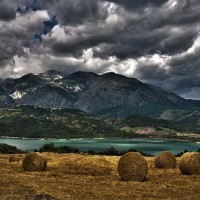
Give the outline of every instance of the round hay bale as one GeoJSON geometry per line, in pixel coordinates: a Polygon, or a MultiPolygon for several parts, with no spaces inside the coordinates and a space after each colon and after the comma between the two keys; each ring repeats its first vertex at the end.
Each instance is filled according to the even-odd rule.
{"type": "Polygon", "coordinates": [[[13,156],[15,155],[9,157],[9,163],[15,162],[19,162],[19,157],[17,156],[13,156]]]}
{"type": "Polygon", "coordinates": [[[165,151],[161,153],[155,158],[155,167],[158,168],[170,169],[171,168],[176,168],[176,158],[174,154],[169,151],[165,151]]]}
{"type": "Polygon", "coordinates": [[[158,156],[156,157],[155,158],[155,166],[156,168],[160,168],[160,165],[158,160],[158,156]]]}
{"type": "Polygon", "coordinates": [[[41,156],[37,153],[31,153],[27,155],[26,155],[24,159],[23,158],[22,167],[25,171],[44,171],[46,169],[47,165],[47,160],[41,156]]]}
{"type": "Polygon", "coordinates": [[[189,152],[184,154],[181,157],[179,165],[179,168],[182,173],[182,174],[187,175],[191,175],[195,174],[200,175],[200,153],[189,152]]]}
{"type": "Polygon", "coordinates": [[[24,154],[18,154],[19,157],[22,158],[26,155],[24,154]]]}
{"type": "Polygon", "coordinates": [[[118,171],[120,176],[122,180],[127,181],[143,181],[146,177],[148,173],[148,166],[146,161],[140,153],[134,152],[129,152],[121,157],[119,160],[118,165],[118,171]]]}

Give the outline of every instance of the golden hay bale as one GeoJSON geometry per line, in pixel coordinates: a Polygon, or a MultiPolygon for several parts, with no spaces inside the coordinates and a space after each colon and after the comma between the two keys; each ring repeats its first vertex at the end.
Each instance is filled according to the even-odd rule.
{"type": "Polygon", "coordinates": [[[182,173],[182,174],[189,175],[195,174],[200,175],[200,153],[189,152],[184,154],[181,157],[179,165],[179,168],[182,173]]]}
{"type": "Polygon", "coordinates": [[[164,169],[176,168],[176,158],[174,154],[169,151],[165,151],[161,153],[155,158],[155,167],[158,168],[166,168],[164,169]]]}
{"type": "Polygon", "coordinates": [[[19,162],[19,160],[20,160],[18,156],[13,156],[15,155],[9,157],[9,163],[15,162],[19,162]]]}
{"type": "Polygon", "coordinates": [[[18,154],[19,157],[22,158],[26,155],[24,154],[18,154]]]}
{"type": "Polygon", "coordinates": [[[129,152],[121,157],[119,160],[118,165],[118,171],[120,176],[122,180],[129,181],[143,181],[146,177],[148,173],[148,166],[146,161],[140,153],[134,152],[129,152]]]}
{"type": "Polygon", "coordinates": [[[155,167],[158,168],[160,167],[159,160],[158,162],[158,157],[159,156],[155,157],[155,167]]]}
{"type": "Polygon", "coordinates": [[[47,160],[41,156],[37,153],[31,153],[27,155],[26,155],[24,159],[23,158],[22,167],[25,171],[44,171],[46,169],[47,165],[47,160]]]}

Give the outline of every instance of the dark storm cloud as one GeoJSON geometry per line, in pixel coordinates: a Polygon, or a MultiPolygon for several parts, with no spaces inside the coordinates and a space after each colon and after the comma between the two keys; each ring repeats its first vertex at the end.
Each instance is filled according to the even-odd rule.
{"type": "Polygon", "coordinates": [[[191,26],[194,25],[199,22],[200,16],[199,9],[200,5],[198,0],[184,0],[180,1],[170,0],[168,2],[157,9],[157,7],[150,7],[147,9],[148,11],[145,16],[146,16],[146,24],[149,28],[153,29],[157,28],[161,28],[165,26],[176,26],[178,27],[182,25],[189,26],[187,25],[191,26]]]}
{"type": "Polygon", "coordinates": [[[113,2],[123,6],[124,7],[128,9],[136,10],[139,9],[145,9],[143,8],[150,5],[155,6],[159,6],[167,2],[169,0],[131,0],[133,1],[129,0],[110,0],[108,1],[113,2]]]}
{"type": "Polygon", "coordinates": [[[98,6],[99,0],[58,0],[60,1],[48,0],[50,1],[44,0],[45,1],[36,0],[34,4],[35,7],[42,9],[48,9],[49,11],[52,15],[56,15],[60,21],[61,24],[78,24],[82,23],[86,20],[93,20],[97,17],[98,13],[98,6]]]}
{"type": "Polygon", "coordinates": [[[29,72],[41,71],[57,68],[68,73],[78,70],[84,70],[100,73],[111,71],[138,78],[143,81],[157,85],[173,91],[185,97],[189,97],[200,98],[197,92],[200,92],[200,84],[199,80],[200,72],[199,68],[200,64],[200,11],[200,5],[199,0],[90,0],[5,0],[0,2],[0,68],[1,66],[0,76],[22,74],[29,72]],[[31,69],[27,65],[34,66],[31,69]]]}
{"type": "Polygon", "coordinates": [[[40,32],[42,32],[43,28],[43,21],[48,19],[48,15],[47,15],[46,11],[40,11],[36,12],[30,12],[23,15],[18,16],[17,18],[12,20],[8,23],[4,21],[0,22],[0,68],[4,68],[0,71],[1,72],[5,69],[11,72],[15,64],[15,57],[26,57],[26,49],[30,49],[34,50],[35,45],[34,42],[34,37],[35,33],[40,32]]]}
{"type": "MultiPolygon", "coordinates": [[[[115,9],[112,14],[120,18],[116,19],[115,25],[106,26],[105,22],[109,15],[108,10],[111,7],[104,8],[100,6],[101,1],[89,1],[80,1],[85,3],[84,6],[77,0],[72,2],[74,3],[64,4],[62,0],[55,8],[59,10],[62,17],[62,23],[64,27],[65,25],[78,26],[77,27],[72,34],[76,35],[76,41],[71,43],[67,42],[59,42],[48,39],[55,54],[74,52],[106,43],[107,44],[105,51],[102,49],[94,54],[101,57],[112,56],[116,56],[121,59],[127,59],[125,58],[140,56],[144,54],[151,54],[159,52],[162,54],[174,54],[186,50],[192,43],[198,32],[197,25],[192,23],[198,22],[200,14],[198,10],[200,6],[197,5],[197,1],[182,1],[176,4],[172,10],[169,2],[165,1],[133,1],[122,1],[126,4],[129,2],[134,7],[140,7],[147,10],[146,12],[139,12],[123,10],[120,7],[115,9]],[[123,29],[120,29],[121,23],[116,21],[121,19],[123,19],[123,29]],[[80,31],[77,23],[82,23],[84,27],[80,31]],[[69,12],[62,12],[61,6],[64,11],[68,9],[73,11],[69,12]],[[91,13],[87,11],[91,9],[91,13]],[[134,18],[132,15],[138,16],[134,18]],[[97,25],[102,24],[102,27],[97,25]],[[77,3],[79,6],[76,8],[77,3]],[[192,7],[193,4],[196,8],[192,7]],[[178,29],[177,31],[173,29],[178,29]]],[[[70,32],[65,27],[66,35],[70,32]]]]}
{"type": "Polygon", "coordinates": [[[200,36],[197,36],[190,48],[186,51],[174,55],[168,56],[164,58],[158,56],[157,62],[158,60],[157,65],[150,65],[151,61],[144,62],[140,62],[135,72],[140,79],[155,85],[160,85],[165,88],[175,92],[187,98],[192,98],[199,99],[200,83],[199,79],[200,73],[200,61],[199,57],[200,51],[200,36]]]}
{"type": "MultiPolygon", "coordinates": [[[[118,43],[114,42],[113,41],[111,45],[101,45],[103,46],[99,50],[95,51],[96,54],[103,57],[115,55],[116,56],[120,59],[135,58],[139,57],[140,56],[147,55],[152,53],[156,53],[161,51],[162,46],[160,42],[168,38],[168,36],[167,32],[162,30],[162,31],[158,30],[150,32],[143,32],[141,35],[140,31],[134,30],[133,32],[131,31],[128,33],[123,33],[120,35],[116,35],[115,42],[117,39],[118,43]]],[[[113,38],[115,36],[111,36],[113,40],[113,38]]]]}
{"type": "MultiPolygon", "coordinates": [[[[162,41],[160,44],[160,52],[163,54],[173,54],[179,52],[185,51],[190,47],[194,40],[198,32],[197,31],[197,30],[188,29],[189,30],[185,30],[178,34],[175,34],[175,33],[172,35],[163,40],[162,41]]],[[[186,29],[188,28],[184,28],[186,29]]]]}
{"type": "Polygon", "coordinates": [[[11,5],[13,4],[9,4],[5,2],[7,1],[3,1],[1,2],[0,3],[0,20],[10,20],[15,18],[16,17],[16,13],[15,8],[11,5]]]}

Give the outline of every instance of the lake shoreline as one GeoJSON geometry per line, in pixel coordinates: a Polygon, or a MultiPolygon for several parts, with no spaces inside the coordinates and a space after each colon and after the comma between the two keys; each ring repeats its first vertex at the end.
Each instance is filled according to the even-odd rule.
{"type": "Polygon", "coordinates": [[[159,140],[170,140],[175,141],[186,142],[198,143],[200,142],[191,141],[193,140],[183,139],[172,138],[152,137],[138,137],[140,136],[130,138],[128,137],[108,137],[102,138],[104,137],[96,138],[97,137],[93,138],[88,137],[84,138],[72,138],[68,139],[64,138],[30,138],[22,137],[24,138],[18,137],[2,136],[0,136],[0,139],[12,139],[29,140],[46,140],[44,141],[53,140],[68,141],[75,140],[73,141],[80,140],[102,140],[106,139],[110,140],[115,139],[142,139],[159,140]]]}

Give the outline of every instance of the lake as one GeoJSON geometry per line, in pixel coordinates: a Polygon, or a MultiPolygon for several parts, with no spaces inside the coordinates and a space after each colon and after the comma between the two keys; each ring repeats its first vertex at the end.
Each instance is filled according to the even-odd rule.
{"type": "Polygon", "coordinates": [[[26,139],[0,138],[0,143],[6,143],[6,144],[15,146],[20,149],[27,151],[28,150],[29,152],[39,148],[48,143],[52,143],[56,146],[62,146],[66,145],[72,147],[78,148],[81,151],[85,151],[91,150],[98,151],[102,151],[112,146],[116,148],[118,150],[123,150],[134,149],[147,153],[154,155],[156,155],[163,151],[168,150],[169,150],[176,154],[185,150],[186,149],[190,151],[196,151],[200,148],[200,144],[190,142],[174,140],[162,139],[151,139],[147,138],[137,139],[87,139],[65,140],[51,139],[46,140],[38,139],[26,139]]]}

